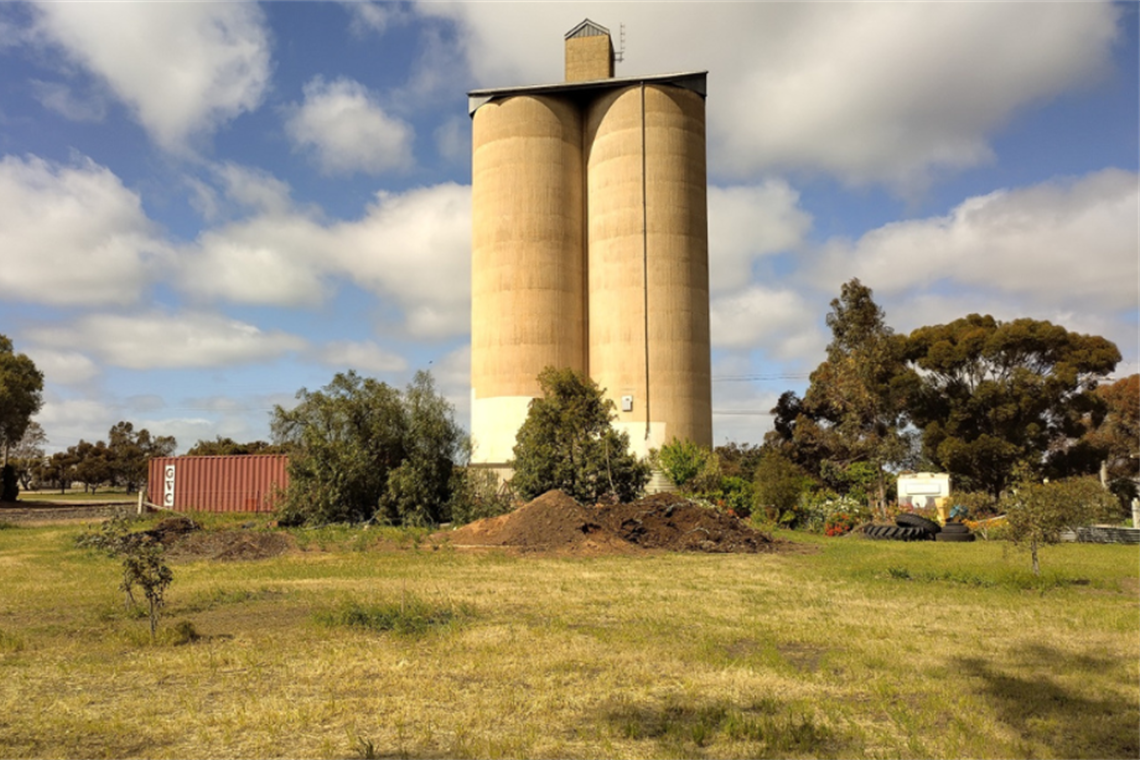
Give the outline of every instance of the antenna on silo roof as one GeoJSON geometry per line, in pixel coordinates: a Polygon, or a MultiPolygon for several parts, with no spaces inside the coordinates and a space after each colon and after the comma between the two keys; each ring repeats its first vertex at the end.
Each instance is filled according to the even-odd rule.
{"type": "Polygon", "coordinates": [[[615,62],[621,63],[624,59],[625,44],[626,36],[624,23],[619,24],[619,48],[615,54],[614,58],[615,62]]]}

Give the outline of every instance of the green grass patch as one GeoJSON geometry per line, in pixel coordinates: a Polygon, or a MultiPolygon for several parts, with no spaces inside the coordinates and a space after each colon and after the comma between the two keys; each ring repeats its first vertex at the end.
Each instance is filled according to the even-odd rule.
{"type": "Polygon", "coordinates": [[[358,628],[374,632],[387,632],[406,637],[419,637],[430,633],[454,630],[461,624],[472,617],[471,608],[448,603],[432,603],[414,594],[405,594],[396,600],[368,603],[349,600],[332,609],[314,612],[314,619],[322,625],[358,628]]]}

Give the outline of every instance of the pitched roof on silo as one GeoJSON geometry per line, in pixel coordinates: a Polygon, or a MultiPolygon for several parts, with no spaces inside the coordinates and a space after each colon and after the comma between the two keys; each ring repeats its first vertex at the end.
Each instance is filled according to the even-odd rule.
{"type": "Polygon", "coordinates": [[[615,89],[636,84],[665,84],[672,85],[693,91],[702,97],[707,97],[707,89],[706,85],[707,71],[695,71],[645,76],[634,76],[606,79],[593,81],[478,89],[468,92],[469,106],[469,115],[473,115],[480,106],[492,100],[518,95],[561,95],[572,96],[600,89],[615,89]]]}
{"type": "Polygon", "coordinates": [[[565,39],[569,39],[581,37],[598,36],[602,35],[609,36],[610,33],[608,29],[587,18],[565,34],[565,39]]]}

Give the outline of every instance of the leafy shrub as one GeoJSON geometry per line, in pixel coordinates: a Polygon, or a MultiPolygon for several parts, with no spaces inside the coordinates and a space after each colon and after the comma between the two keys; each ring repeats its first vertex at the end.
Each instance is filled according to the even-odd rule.
{"type": "Polygon", "coordinates": [[[761,454],[754,476],[754,505],[757,510],[767,515],[771,519],[785,522],[792,520],[801,496],[815,485],[816,481],[805,470],[775,449],[768,449],[761,454]]]}
{"type": "Polygon", "coordinates": [[[430,373],[419,372],[404,392],[351,371],[337,374],[325,388],[311,393],[303,388],[297,395],[300,403],[290,410],[275,406],[272,423],[274,441],[290,450],[289,485],[278,511],[279,523],[289,526],[367,521],[378,513],[390,522],[414,525],[430,525],[450,519],[445,509],[450,500],[454,467],[468,455],[468,439],[455,421],[453,407],[435,391],[430,373]]]}
{"type": "Polygon", "coordinates": [[[709,450],[688,439],[681,440],[674,438],[656,453],[655,463],[676,487],[685,491],[705,468],[712,454],[709,450]]]}
{"type": "Polygon", "coordinates": [[[999,513],[998,501],[991,493],[978,491],[967,491],[963,492],[952,492],[949,498],[952,517],[969,517],[975,520],[979,520],[994,516],[999,513]]]}
{"type": "Polygon", "coordinates": [[[120,588],[125,594],[128,605],[134,606],[133,590],[136,586],[141,588],[147,601],[151,636],[153,640],[156,633],[160,610],[165,604],[165,591],[174,578],[172,572],[165,562],[163,546],[151,539],[129,543],[123,554],[123,578],[120,588]]]}
{"type": "Polygon", "coordinates": [[[851,513],[843,512],[837,512],[827,517],[824,524],[824,531],[826,535],[831,537],[843,535],[851,531],[854,527],[863,521],[851,513]]]}
{"type": "Polygon", "coordinates": [[[1010,539],[1027,547],[1031,554],[1034,575],[1040,575],[1038,551],[1041,545],[1057,543],[1062,532],[1114,517],[1118,509],[1117,499],[1092,476],[1047,483],[1035,483],[1023,482],[1003,496],[999,505],[1005,509],[1010,539]]]}
{"type": "Polygon", "coordinates": [[[730,476],[721,479],[721,491],[723,495],[723,506],[742,519],[750,517],[754,496],[752,483],[742,477],[730,476]]]}
{"type": "Polygon", "coordinates": [[[596,503],[607,497],[629,502],[641,494],[650,476],[650,466],[629,451],[628,433],[616,431],[611,424],[615,416],[612,403],[594,381],[572,370],[548,367],[537,377],[544,396],[530,401],[526,419],[518,432],[514,453],[512,487],[521,498],[530,500],[552,489],[560,489],[579,502],[596,503]]]}
{"type": "Polygon", "coordinates": [[[122,515],[116,515],[101,523],[99,528],[82,532],[74,539],[75,545],[80,548],[92,549],[112,557],[122,554],[134,539],[129,529],[130,521],[122,515]]]}
{"type": "Polygon", "coordinates": [[[498,516],[512,511],[514,507],[513,495],[508,485],[499,481],[498,476],[492,471],[485,469],[468,466],[456,472],[457,482],[453,490],[450,512],[453,523],[461,525],[481,519],[498,516]]]}
{"type": "Polygon", "coordinates": [[[862,522],[870,517],[867,506],[848,496],[841,496],[830,489],[802,495],[795,509],[795,519],[790,526],[813,532],[824,532],[829,519],[838,514],[846,514],[850,519],[862,522]]]}

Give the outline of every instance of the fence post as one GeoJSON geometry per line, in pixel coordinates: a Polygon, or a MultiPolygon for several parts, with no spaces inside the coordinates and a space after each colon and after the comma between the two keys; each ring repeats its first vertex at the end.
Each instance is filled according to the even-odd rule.
{"type": "Polygon", "coordinates": [[[140,489],[138,493],[137,514],[140,516],[144,514],[144,490],[140,489]]]}

